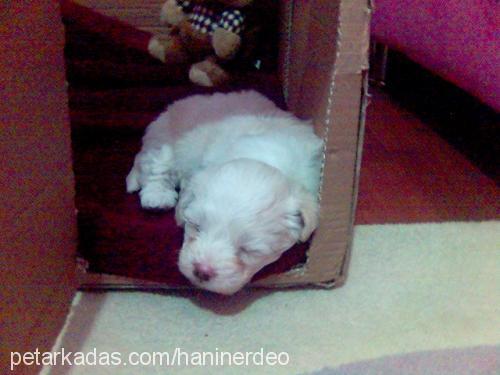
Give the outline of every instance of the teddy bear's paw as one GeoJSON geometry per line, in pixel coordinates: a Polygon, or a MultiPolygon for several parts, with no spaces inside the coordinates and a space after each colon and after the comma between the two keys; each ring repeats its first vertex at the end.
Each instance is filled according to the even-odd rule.
{"type": "Polygon", "coordinates": [[[148,52],[154,57],[167,64],[173,64],[186,62],[185,61],[189,58],[183,48],[181,41],[175,36],[163,36],[161,37],[155,36],[150,39],[148,46],[148,52]]]}
{"type": "Polygon", "coordinates": [[[155,36],[150,39],[150,40],[148,44],[148,52],[154,57],[158,59],[163,62],[165,62],[166,58],[166,48],[165,44],[157,37],[155,36]]]}
{"type": "Polygon", "coordinates": [[[199,85],[207,87],[211,87],[221,85],[226,83],[230,81],[230,77],[228,73],[217,64],[214,58],[209,57],[205,60],[192,65],[189,72],[189,77],[192,82],[199,85]]]}
{"type": "Polygon", "coordinates": [[[237,34],[228,30],[221,28],[217,28],[214,32],[212,36],[212,44],[215,52],[218,57],[222,59],[231,59],[235,56],[241,45],[241,37],[237,34]]]}
{"type": "Polygon", "coordinates": [[[213,87],[214,85],[208,73],[198,67],[199,66],[194,65],[190,68],[189,75],[189,77],[190,81],[201,86],[208,87],[213,87]]]}

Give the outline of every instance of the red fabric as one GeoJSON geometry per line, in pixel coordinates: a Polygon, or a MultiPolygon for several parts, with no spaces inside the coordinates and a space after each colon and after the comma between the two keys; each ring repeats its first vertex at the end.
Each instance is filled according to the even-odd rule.
{"type": "MultiPolygon", "coordinates": [[[[66,25],[67,44],[65,49],[69,90],[71,124],[73,129],[74,167],[76,183],[76,204],[78,211],[79,239],[79,254],[89,262],[89,271],[117,275],[167,283],[172,286],[190,285],[177,268],[177,259],[184,231],[175,224],[173,210],[166,212],[147,212],[140,207],[137,194],[127,194],[125,190],[125,178],[139,149],[144,128],[172,101],[192,94],[210,92],[214,90],[188,85],[171,85],[184,81],[186,66],[165,66],[147,55],[147,43],[151,35],[124,23],[68,1],[63,0],[62,11],[66,25]]],[[[250,72],[233,84],[217,89],[223,91],[247,88],[257,89],[275,101],[279,107],[284,107],[280,84],[274,75],[250,72]]],[[[273,273],[280,273],[304,261],[308,243],[297,246],[288,252],[278,261],[260,272],[256,278],[273,273]]]]}
{"type": "Polygon", "coordinates": [[[467,91],[500,112],[500,2],[493,0],[453,0],[449,1],[435,0],[376,0],[372,23],[372,33],[377,39],[402,52],[418,63],[467,91]]]}
{"type": "MultiPolygon", "coordinates": [[[[132,164],[134,155],[140,149],[141,132],[121,130],[117,128],[88,129],[74,133],[74,166],[76,178],[76,204],[78,209],[79,237],[79,250],[81,255],[90,262],[90,271],[131,277],[141,279],[168,283],[173,286],[182,286],[190,284],[177,269],[178,253],[182,244],[183,230],[176,225],[173,210],[157,212],[146,211],[140,207],[138,195],[125,193],[125,178],[132,164]]],[[[256,277],[282,272],[305,260],[305,253],[309,245],[307,243],[298,245],[285,253],[280,260],[264,269],[256,277]]]]}
{"type": "Polygon", "coordinates": [[[117,19],[98,13],[87,7],[82,6],[69,0],[61,0],[61,13],[67,22],[76,22],[82,28],[90,32],[92,32],[113,40],[115,43],[147,53],[149,41],[153,35],[145,31],[140,30],[117,19]]]}

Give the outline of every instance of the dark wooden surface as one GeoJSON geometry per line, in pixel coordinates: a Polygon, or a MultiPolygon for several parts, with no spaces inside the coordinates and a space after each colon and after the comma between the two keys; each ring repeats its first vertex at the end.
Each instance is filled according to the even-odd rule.
{"type": "MultiPolygon", "coordinates": [[[[390,96],[379,89],[372,89],[373,96],[367,113],[365,141],[356,220],[357,224],[371,224],[485,220],[500,219],[500,190],[494,179],[483,172],[462,153],[439,135],[428,122],[421,119],[416,112],[405,108],[399,104],[390,96]]],[[[471,121],[470,126],[475,126],[471,121]]]]}

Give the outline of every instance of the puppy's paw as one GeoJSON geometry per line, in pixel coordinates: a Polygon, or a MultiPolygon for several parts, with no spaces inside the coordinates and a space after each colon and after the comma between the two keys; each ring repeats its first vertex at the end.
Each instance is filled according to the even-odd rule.
{"type": "Polygon", "coordinates": [[[169,190],[156,187],[146,187],[139,192],[140,197],[141,206],[146,209],[166,209],[174,207],[176,204],[178,196],[177,192],[173,190],[169,190]]]}
{"type": "Polygon", "coordinates": [[[133,193],[139,190],[140,189],[139,178],[138,174],[135,169],[132,169],[126,178],[126,189],[127,193],[133,193]]]}

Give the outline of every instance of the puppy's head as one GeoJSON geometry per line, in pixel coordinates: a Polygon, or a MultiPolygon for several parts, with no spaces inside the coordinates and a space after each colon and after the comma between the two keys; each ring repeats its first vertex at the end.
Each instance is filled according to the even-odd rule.
{"type": "Polygon", "coordinates": [[[185,230],[184,241],[179,258],[179,269],[192,283],[202,288],[222,294],[232,294],[242,288],[258,270],[278,259],[281,254],[297,242],[307,240],[317,225],[319,205],[315,197],[300,186],[286,178],[279,170],[261,162],[248,159],[240,159],[214,167],[210,167],[194,175],[183,191],[176,209],[176,218],[179,225],[184,225],[185,230]]]}

